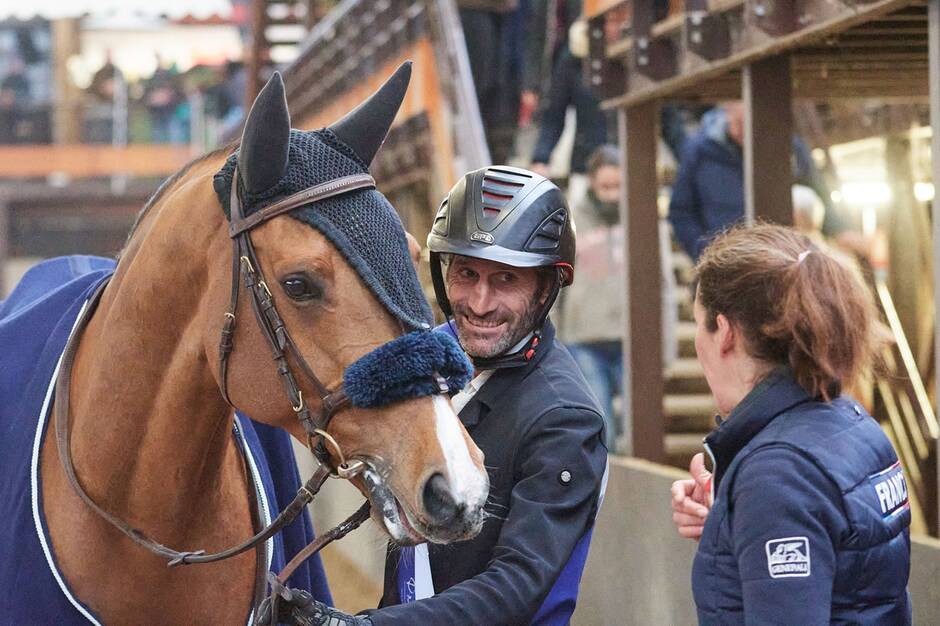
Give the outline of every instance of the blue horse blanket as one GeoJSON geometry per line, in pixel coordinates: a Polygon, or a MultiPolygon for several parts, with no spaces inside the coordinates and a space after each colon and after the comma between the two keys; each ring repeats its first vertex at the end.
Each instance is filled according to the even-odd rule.
{"type": "MultiPolygon", "coordinates": [[[[97,286],[115,271],[114,260],[87,256],[73,256],[47,260],[30,270],[7,299],[0,302],[0,501],[3,507],[0,523],[0,624],[99,624],[98,617],[71,592],[58,569],[42,511],[39,453],[51,407],[60,356],[82,306],[97,286]]],[[[293,498],[300,483],[288,433],[256,422],[236,414],[235,433],[257,483],[264,487],[259,496],[266,524],[293,498]]],[[[279,572],[290,558],[314,538],[312,523],[306,512],[266,544],[269,571],[279,572]]],[[[323,602],[332,603],[321,561],[315,556],[290,578],[290,586],[307,590],[323,602]]]]}

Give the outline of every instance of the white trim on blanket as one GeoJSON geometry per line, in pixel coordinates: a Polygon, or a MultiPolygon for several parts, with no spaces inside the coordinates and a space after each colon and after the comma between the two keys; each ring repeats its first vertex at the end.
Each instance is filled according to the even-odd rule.
{"type": "MultiPolygon", "coordinates": [[[[62,359],[61,355],[52,374],[39,415],[38,424],[34,439],[30,474],[32,509],[34,526],[49,568],[62,592],[73,606],[91,623],[97,626],[103,626],[72,594],[57,568],[45,535],[45,530],[39,508],[39,460],[41,444],[50,407],[51,398],[55,387],[62,359]]],[[[239,438],[240,448],[247,459],[261,507],[263,526],[271,524],[271,512],[266,492],[255,459],[245,438],[237,414],[235,420],[235,431],[239,438]]],[[[270,571],[273,557],[274,537],[265,542],[267,558],[267,571],[270,571]]],[[[70,339],[88,304],[86,300],[79,312],[69,336],[70,339]]],[[[249,615],[248,626],[253,623],[253,615],[249,615]]]]}
{"type": "MultiPolygon", "coordinates": [[[[38,472],[40,449],[52,394],[54,389],[62,359],[60,355],[52,376],[40,412],[37,428],[34,439],[30,478],[31,484],[32,508],[35,529],[49,568],[64,595],[77,610],[93,624],[97,626],[102,626],[95,618],[71,593],[56,566],[46,539],[39,508],[38,472]]],[[[79,312],[69,336],[70,339],[88,304],[87,300],[79,312]]]]}

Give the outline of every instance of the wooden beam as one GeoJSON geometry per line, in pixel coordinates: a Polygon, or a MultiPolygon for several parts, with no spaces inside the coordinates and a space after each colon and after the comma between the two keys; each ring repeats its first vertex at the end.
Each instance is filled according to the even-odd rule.
{"type": "Polygon", "coordinates": [[[625,329],[623,341],[624,386],[623,405],[624,446],[619,451],[655,462],[664,462],[664,437],[662,351],[661,278],[658,227],[657,186],[649,183],[656,180],[657,129],[658,107],[655,102],[618,110],[619,141],[624,151],[622,160],[621,219],[624,228],[625,290],[625,329]]]}
{"type": "MultiPolygon", "coordinates": [[[[940,82],[936,79],[940,74],[940,0],[930,0],[928,7],[929,76],[934,77],[929,83],[930,121],[933,132],[931,140],[931,172],[934,189],[940,191],[940,82]]],[[[933,248],[933,274],[935,311],[940,312],[940,219],[937,219],[936,209],[938,201],[936,195],[933,204],[935,212],[932,222],[933,248]]],[[[939,313],[935,313],[934,350],[934,363],[935,389],[940,390],[940,336],[939,313]]],[[[924,504],[933,508],[934,519],[940,519],[940,495],[936,490],[933,494],[933,502],[924,504]]],[[[940,442],[934,440],[934,457],[935,461],[940,457],[940,442]]],[[[940,485],[940,462],[935,462],[936,480],[935,485],[940,485]]],[[[933,535],[940,536],[940,524],[931,529],[933,535]]]]}
{"type": "Polygon", "coordinates": [[[188,145],[157,144],[131,145],[121,148],[108,145],[84,144],[65,145],[0,145],[0,178],[27,178],[44,177],[54,173],[64,173],[72,178],[103,177],[119,174],[135,176],[164,176],[174,173],[190,160],[193,155],[188,145]]]}
{"type": "MultiPolygon", "coordinates": [[[[666,79],[656,81],[632,82],[628,76],[628,91],[620,96],[606,100],[602,104],[603,108],[610,109],[634,105],[646,101],[670,96],[681,90],[694,90],[728,72],[763,58],[778,55],[798,47],[811,45],[816,46],[827,37],[840,34],[857,26],[880,19],[886,15],[910,5],[911,0],[876,0],[867,4],[843,5],[839,9],[805,25],[791,33],[776,37],[765,36],[756,42],[754,38],[743,37],[741,19],[735,20],[731,38],[733,45],[729,56],[695,65],[692,73],[680,72],[666,79]]],[[[739,0],[717,3],[713,0],[709,5],[711,10],[740,10],[744,3],[739,0]]],[[[877,47],[892,47],[892,42],[881,41],[873,44],[877,47]]]]}
{"type": "Polygon", "coordinates": [[[792,175],[791,159],[793,126],[790,66],[789,56],[781,55],[761,60],[744,67],[742,75],[742,96],[744,107],[744,144],[745,214],[748,224],[760,219],[782,224],[793,224],[791,195],[792,175]]]}

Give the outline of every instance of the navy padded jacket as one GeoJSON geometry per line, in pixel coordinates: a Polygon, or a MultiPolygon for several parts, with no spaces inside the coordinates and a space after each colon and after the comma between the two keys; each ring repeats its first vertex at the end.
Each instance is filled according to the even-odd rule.
{"type": "Polygon", "coordinates": [[[907,589],[910,561],[910,513],[906,484],[895,452],[879,425],[854,400],[844,397],[827,404],[811,398],[794,380],[789,371],[781,368],[756,387],[705,441],[715,463],[713,485],[715,500],[705,524],[693,568],[693,592],[700,624],[799,624],[804,626],[824,624],[911,624],[911,609],[907,589]]]}

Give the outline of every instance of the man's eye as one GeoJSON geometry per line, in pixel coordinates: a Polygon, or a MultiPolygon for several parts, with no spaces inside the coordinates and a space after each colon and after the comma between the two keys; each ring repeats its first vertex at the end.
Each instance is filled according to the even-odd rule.
{"type": "Polygon", "coordinates": [[[292,299],[298,301],[305,301],[322,298],[323,294],[323,289],[317,282],[307,275],[301,274],[295,274],[286,277],[281,282],[282,287],[286,295],[292,299]]]}
{"type": "Polygon", "coordinates": [[[469,279],[474,278],[475,274],[472,270],[465,268],[458,270],[458,275],[462,278],[469,279]]]}
{"type": "Polygon", "coordinates": [[[515,275],[510,273],[500,273],[499,276],[499,281],[503,283],[512,283],[515,279],[515,275]]]}

